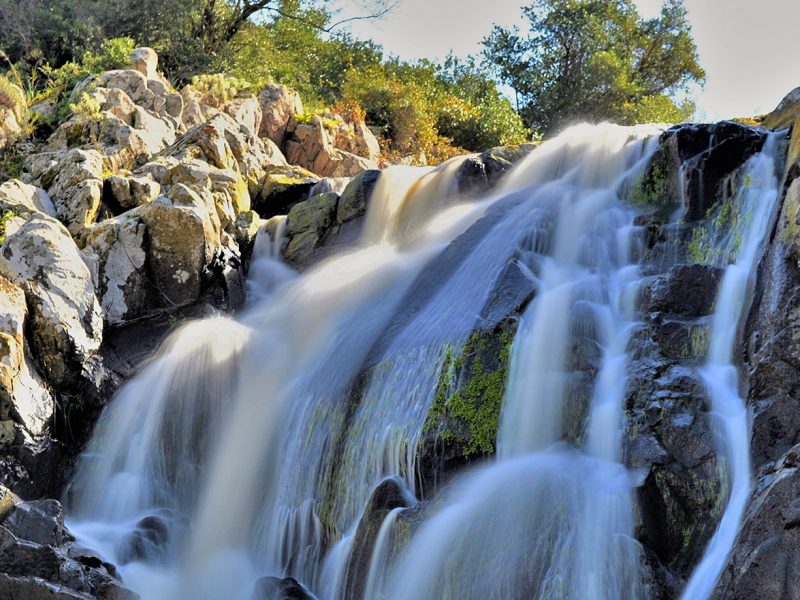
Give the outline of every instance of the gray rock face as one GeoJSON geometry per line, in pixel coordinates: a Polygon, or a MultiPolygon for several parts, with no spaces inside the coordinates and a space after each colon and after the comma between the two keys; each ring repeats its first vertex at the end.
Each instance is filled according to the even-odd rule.
{"type": "Polygon", "coordinates": [[[789,600],[800,596],[800,496],[800,446],[796,446],[784,455],[777,463],[766,465],[757,476],[754,493],[733,554],[714,595],[715,600],[748,600],[754,598],[767,598],[779,600],[789,600]]]}
{"type": "Polygon", "coordinates": [[[123,587],[113,566],[107,564],[73,544],[71,534],[65,529],[60,505],[55,499],[19,504],[6,515],[0,526],[0,598],[34,598],[126,600],[135,600],[138,596],[123,587]]]}
{"type": "Polygon", "coordinates": [[[291,122],[296,114],[303,114],[302,102],[298,94],[283,85],[277,84],[266,84],[259,93],[258,99],[262,110],[263,116],[258,133],[261,137],[266,137],[273,141],[278,147],[282,148],[291,122]]]}
{"type": "Polygon", "coordinates": [[[100,346],[103,327],[102,311],[95,295],[92,279],[88,268],[65,228],[52,219],[43,216],[32,218],[6,239],[0,252],[0,274],[23,289],[31,312],[30,325],[34,352],[48,379],[55,383],[67,383],[75,380],[87,358],[96,354],[100,346]]]}

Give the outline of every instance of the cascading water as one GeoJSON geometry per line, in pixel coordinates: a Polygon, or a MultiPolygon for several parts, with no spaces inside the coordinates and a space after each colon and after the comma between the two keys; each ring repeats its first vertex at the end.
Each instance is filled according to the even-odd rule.
{"type": "Polygon", "coordinates": [[[706,362],[700,372],[706,387],[729,472],[730,490],[726,508],[716,531],[709,543],[702,560],[693,573],[682,595],[682,600],[702,600],[710,597],[725,566],[740,527],[751,489],[750,432],[748,413],[741,392],[735,350],[740,323],[745,315],[748,293],[778,197],[776,166],[781,132],[769,135],[761,152],[751,158],[742,171],[743,184],[732,201],[737,209],[739,226],[728,232],[724,239],[714,244],[717,250],[713,257],[724,264],[729,260],[720,288],[713,317],[710,346],[706,362]]]}
{"type": "MultiPolygon", "coordinates": [[[[345,576],[357,523],[374,487],[386,477],[404,478],[410,502],[416,490],[417,454],[429,412],[454,356],[462,356],[469,336],[486,321],[483,311],[503,267],[515,259],[535,290],[514,339],[497,443],[497,462],[470,470],[422,512],[425,520],[405,546],[392,547],[403,509],[391,510],[377,534],[361,596],[366,599],[513,598],[635,599],[648,596],[639,543],[633,538],[633,478],[621,463],[629,335],[635,325],[642,232],[633,222],[637,212],[621,199],[625,183],[642,171],[657,146],[659,127],[576,126],[532,152],[487,198],[472,201],[459,196],[456,181],[462,158],[434,169],[394,168],[383,173],[372,196],[360,244],[297,276],[277,260],[283,222],[265,223],[258,235],[248,285],[248,306],[236,320],[219,316],[182,327],[111,405],[99,423],[68,494],[70,524],[83,540],[120,567],[126,582],[146,600],[193,597],[250,600],[255,580],[262,575],[294,576],[325,600],[347,599],[345,576]]],[[[733,487],[727,511],[684,597],[706,598],[730,550],[749,490],[746,419],[737,387],[732,348],[749,278],[774,200],[776,183],[768,177],[774,144],[747,164],[753,184],[742,202],[754,214],[720,291],[708,363],[703,372],[715,412],[720,413],[733,487]]]]}

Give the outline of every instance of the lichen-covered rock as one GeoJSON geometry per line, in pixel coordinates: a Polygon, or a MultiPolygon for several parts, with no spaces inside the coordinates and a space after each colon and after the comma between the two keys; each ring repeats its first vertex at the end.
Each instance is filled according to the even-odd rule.
{"type": "Polygon", "coordinates": [[[36,371],[26,347],[24,325],[28,313],[24,291],[0,275],[0,447],[5,447],[18,442],[31,441],[47,433],[55,411],[55,401],[36,371]]]}
{"type": "Polygon", "coordinates": [[[142,208],[139,214],[146,227],[149,240],[148,263],[153,285],[165,306],[176,307],[194,302],[201,296],[204,268],[209,264],[221,242],[218,222],[212,202],[182,184],[178,184],[172,188],[169,198],[162,197],[142,208]]]}
{"type": "Polygon", "coordinates": [[[87,257],[87,263],[94,267],[94,279],[106,322],[112,324],[120,324],[134,319],[144,314],[149,307],[150,289],[147,273],[147,256],[146,227],[141,218],[134,213],[126,213],[118,217],[106,220],[90,229],[84,251],[87,257]]]}
{"type": "Polygon", "coordinates": [[[269,138],[280,148],[282,148],[289,129],[289,125],[295,114],[303,114],[303,106],[299,94],[281,84],[267,83],[259,93],[258,98],[261,108],[263,117],[259,128],[257,132],[259,136],[269,138]]]}
{"type": "Polygon", "coordinates": [[[381,173],[379,170],[367,170],[359,174],[350,181],[342,193],[339,202],[337,212],[337,221],[342,224],[350,221],[364,215],[366,212],[368,201],[376,185],[381,173]]]}
{"type": "Polygon", "coordinates": [[[27,211],[38,211],[52,217],[56,217],[56,211],[52,201],[46,192],[42,189],[25,183],[17,179],[13,179],[5,182],[0,185],[0,204],[4,210],[18,211],[21,209],[27,211]]]}
{"type": "Polygon", "coordinates": [[[45,189],[53,201],[58,218],[65,224],[72,235],[81,240],[87,226],[95,222],[99,213],[103,192],[104,156],[98,151],[75,148],[64,152],[50,152],[32,156],[26,160],[26,165],[31,181],[45,189]]]}
{"type": "Polygon", "coordinates": [[[37,361],[50,383],[59,384],[74,382],[80,377],[85,362],[97,353],[102,337],[103,323],[102,312],[95,294],[90,272],[67,230],[58,222],[48,217],[34,215],[7,238],[0,248],[0,274],[24,290],[30,313],[30,338],[37,361]]]}
{"type": "Polygon", "coordinates": [[[114,206],[120,213],[148,203],[156,199],[161,193],[161,186],[148,174],[126,176],[113,176],[104,181],[104,203],[112,202],[114,206]]]}
{"type": "Polygon", "coordinates": [[[329,177],[345,177],[354,176],[365,170],[379,168],[376,160],[361,156],[336,148],[330,134],[325,127],[320,115],[313,115],[310,124],[297,125],[290,140],[286,144],[286,157],[289,163],[299,165],[310,170],[320,176],[329,177]]]}
{"type": "Polygon", "coordinates": [[[163,154],[181,161],[200,159],[217,168],[232,170],[240,174],[245,180],[251,193],[255,194],[268,168],[275,166],[286,166],[286,161],[277,146],[270,140],[259,139],[249,128],[239,124],[226,114],[220,113],[188,132],[163,154]]]}
{"type": "Polygon", "coordinates": [[[764,127],[775,130],[785,129],[791,127],[797,118],[800,117],[800,87],[794,89],[785,96],[774,110],[763,118],[760,124],[764,127]]]}
{"type": "Polygon", "coordinates": [[[315,248],[319,247],[326,232],[334,223],[339,196],[333,192],[319,195],[293,206],[287,217],[286,224],[286,236],[288,240],[288,244],[284,254],[286,259],[291,263],[300,262],[308,258],[315,248]]]}
{"type": "Polygon", "coordinates": [[[299,166],[275,166],[267,169],[258,192],[253,203],[252,208],[263,218],[269,218],[276,215],[287,214],[294,205],[306,199],[311,189],[319,180],[315,174],[299,166]]]}

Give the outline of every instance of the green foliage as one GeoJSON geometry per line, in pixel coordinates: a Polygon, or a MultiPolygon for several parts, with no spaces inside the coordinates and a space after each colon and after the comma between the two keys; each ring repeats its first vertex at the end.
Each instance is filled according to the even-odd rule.
{"type": "Polygon", "coordinates": [[[203,97],[203,102],[212,106],[219,107],[236,98],[244,97],[253,95],[257,89],[247,81],[225,74],[209,74],[196,76],[192,78],[191,83],[192,88],[203,97]]]}
{"type": "Polygon", "coordinates": [[[444,442],[457,445],[465,459],[478,454],[488,455],[494,452],[507,377],[514,332],[506,325],[493,332],[475,332],[457,355],[448,347],[435,394],[424,428],[427,433],[440,437],[444,442]]]}
{"type": "Polygon", "coordinates": [[[95,52],[87,52],[82,56],[81,65],[83,70],[89,74],[97,74],[105,71],[123,68],[130,63],[130,55],[136,46],[136,42],[130,37],[120,37],[104,40],[101,44],[99,51],[95,52]]]}
{"type": "Polygon", "coordinates": [[[4,108],[11,111],[14,115],[18,124],[23,124],[27,112],[25,92],[19,86],[13,83],[4,75],[0,75],[0,108],[4,108]]]}
{"type": "Polygon", "coordinates": [[[8,222],[15,216],[14,212],[10,210],[4,210],[0,215],[0,244],[4,243],[6,238],[6,231],[8,222]]]}
{"type": "Polygon", "coordinates": [[[78,102],[69,104],[69,109],[72,114],[78,116],[80,120],[86,122],[95,121],[99,119],[101,115],[101,106],[98,100],[95,99],[87,93],[83,93],[78,102]]]}
{"type": "Polygon", "coordinates": [[[689,83],[703,81],[705,74],[700,66],[682,0],[665,0],[659,17],[651,19],[641,19],[632,0],[535,0],[522,9],[530,24],[530,34],[524,37],[517,31],[496,27],[484,42],[484,55],[502,81],[514,88],[521,105],[520,110],[527,124],[534,129],[549,132],[572,120],[613,120],[624,123],[658,120],[682,120],[692,108],[690,104],[679,106],[674,101],[675,95],[685,90],[689,83]]]}

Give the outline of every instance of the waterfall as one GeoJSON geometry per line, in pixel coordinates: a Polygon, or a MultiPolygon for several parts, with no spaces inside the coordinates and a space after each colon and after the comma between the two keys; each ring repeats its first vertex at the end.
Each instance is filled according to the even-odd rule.
{"type": "MultiPolygon", "coordinates": [[[[576,125],[543,144],[512,169],[491,192],[477,198],[459,193],[458,178],[465,156],[432,168],[393,167],[382,173],[372,194],[359,243],[298,274],[279,261],[285,218],[261,223],[247,282],[248,304],[235,318],[217,316],[180,326],[103,413],[66,494],[69,525],[81,541],[118,566],[126,584],[147,600],[188,598],[250,600],[258,577],[295,577],[322,600],[351,600],[344,592],[358,526],[376,486],[388,477],[401,480],[409,509],[393,507],[376,531],[362,592],[364,600],[552,598],[630,600],[649,597],[648,576],[634,531],[636,474],[624,466],[625,400],[631,337],[640,320],[637,303],[643,280],[644,230],[635,223],[638,211],[625,200],[626,185],[643,172],[657,149],[661,126],[576,125]],[[496,324],[485,311],[507,265],[515,265],[534,291],[516,323],[497,430],[496,456],[459,474],[429,500],[417,479],[419,454],[430,412],[456,360],[465,360],[473,333],[496,324]],[[410,534],[400,543],[396,534],[401,528],[410,534]]],[[[773,170],[777,143],[774,138],[747,164],[740,234],[714,241],[713,260],[727,267],[714,316],[711,348],[702,374],[717,421],[732,485],[725,514],[683,596],[688,599],[708,597],[730,551],[750,489],[748,423],[739,389],[733,349],[750,279],[777,193],[773,170]]]]}
{"type": "Polygon", "coordinates": [[[734,257],[731,263],[727,265],[717,298],[712,324],[710,348],[701,375],[706,387],[728,469],[730,484],[729,497],[723,515],[699,565],[695,569],[681,597],[685,600],[702,600],[710,597],[730,554],[742,520],[751,489],[750,430],[747,410],[742,396],[735,351],[739,326],[745,315],[748,293],[778,197],[778,182],[776,172],[780,133],[770,134],[761,152],[751,157],[742,172],[744,184],[738,190],[734,202],[738,209],[740,229],[732,231],[717,246],[717,258],[734,257]]]}
{"type": "MultiPolygon", "coordinates": [[[[637,281],[634,214],[617,196],[626,177],[641,169],[654,150],[655,130],[642,129],[633,141],[610,134],[586,149],[583,167],[560,171],[547,185],[532,193],[529,203],[551,207],[554,225],[536,282],[536,297],[522,316],[512,350],[511,367],[498,440],[498,463],[463,478],[441,510],[420,528],[394,569],[394,575],[384,597],[399,600],[451,598],[569,598],[618,599],[643,597],[638,544],[633,538],[632,507],[632,481],[620,463],[627,340],[635,305],[637,281]],[[579,451],[559,442],[564,436],[567,399],[577,393],[578,370],[570,366],[573,344],[598,344],[602,349],[593,389],[587,398],[590,414],[579,451]]],[[[520,172],[529,177],[542,169],[538,161],[522,166],[508,185],[518,186],[520,172]]]]}

